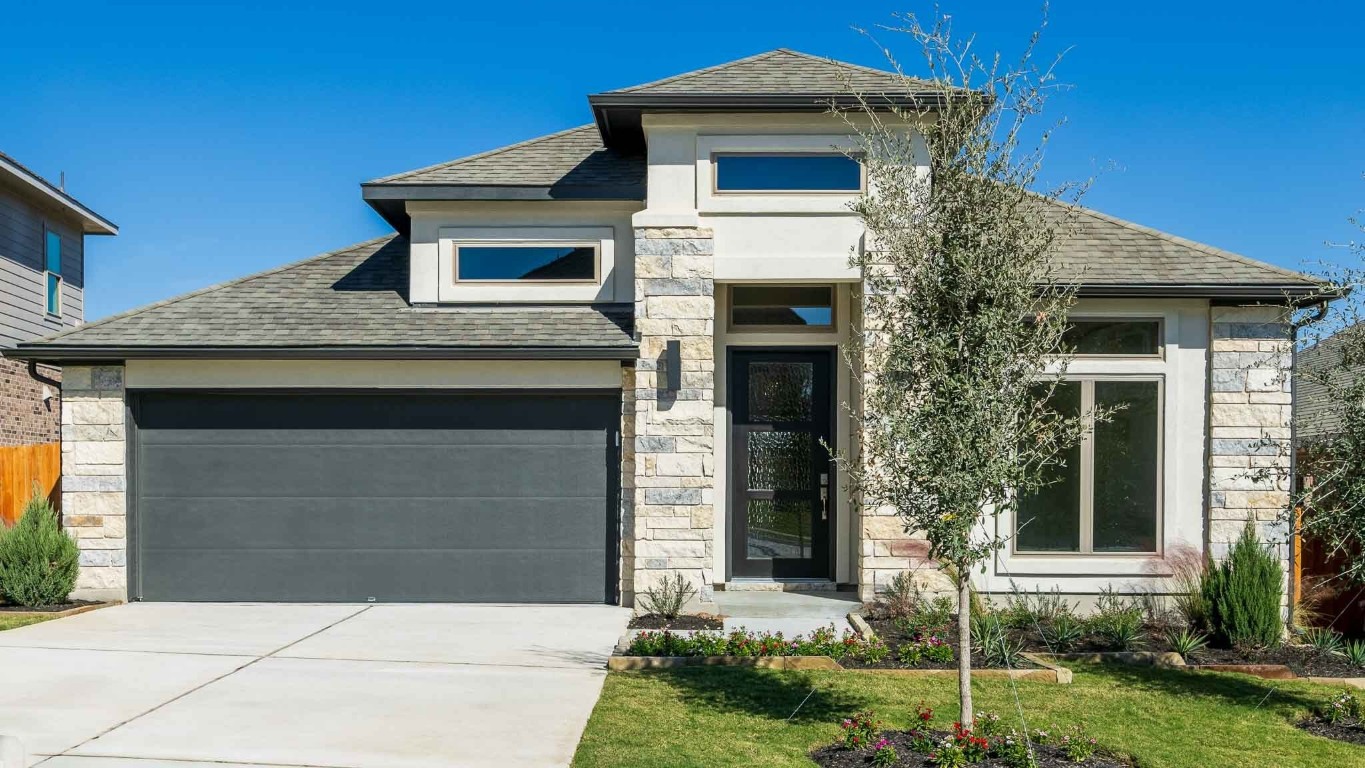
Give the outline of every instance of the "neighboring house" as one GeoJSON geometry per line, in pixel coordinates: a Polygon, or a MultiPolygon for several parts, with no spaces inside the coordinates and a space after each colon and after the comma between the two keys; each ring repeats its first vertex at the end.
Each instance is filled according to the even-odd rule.
{"type": "MultiPolygon", "coordinates": [[[[154,600],[632,602],[660,576],[682,572],[707,597],[720,588],[851,588],[867,596],[897,573],[924,566],[927,545],[904,534],[896,518],[852,505],[818,440],[846,448],[854,437],[838,403],[856,399],[855,379],[835,353],[861,315],[850,249],[863,246],[863,226],[847,207],[865,185],[844,122],[825,112],[830,98],[849,103],[845,82],[890,104],[907,100],[906,83],[886,73],[782,50],[588,98],[596,123],[361,185],[364,196],[396,233],[108,319],[22,347],[21,356],[67,365],[67,395],[77,440],[64,472],[64,513],[82,524],[82,595],[154,600]]],[[[1291,399],[1279,374],[1290,365],[1289,334],[1271,303],[1312,294],[1316,284],[1301,275],[1088,210],[1058,256],[1082,284],[1075,329],[1082,354],[1068,374],[1078,401],[1129,406],[1077,449],[1073,476],[1028,512],[1037,518],[979,581],[981,588],[1038,587],[1089,596],[1108,586],[1167,589],[1167,557],[1186,548],[1222,553],[1248,520],[1270,520],[1286,494],[1247,478],[1264,433],[1287,441],[1291,399]]]]}
{"type": "Polygon", "coordinates": [[[84,271],[84,235],[117,235],[117,227],[7,155],[0,153],[0,446],[50,443],[60,440],[61,414],[60,369],[49,365],[35,366],[5,355],[15,344],[82,325],[83,313],[84,271]]]}

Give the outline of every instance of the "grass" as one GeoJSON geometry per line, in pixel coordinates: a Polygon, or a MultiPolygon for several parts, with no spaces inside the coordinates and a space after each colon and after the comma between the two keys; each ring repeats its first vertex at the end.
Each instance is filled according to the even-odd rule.
{"type": "Polygon", "coordinates": [[[2,631],[47,621],[54,617],[36,616],[6,616],[0,612],[0,631],[2,631]]]}
{"type": "MultiPolygon", "coordinates": [[[[923,699],[938,712],[945,728],[956,710],[956,680],[897,677],[855,672],[779,672],[743,668],[705,667],[610,674],[572,763],[577,768],[606,768],[610,766],[813,766],[806,756],[809,749],[835,740],[839,719],[870,707],[892,728],[907,728],[915,705],[923,699]]],[[[1292,726],[1312,706],[1333,696],[1335,689],[1302,682],[1267,681],[1244,676],[1131,667],[1077,665],[1072,686],[1019,682],[1016,689],[1029,728],[1083,722],[1104,747],[1135,759],[1141,768],[1216,768],[1222,766],[1270,768],[1340,768],[1365,765],[1365,748],[1314,737],[1292,726]]],[[[1019,722],[1011,685],[1002,681],[977,681],[974,686],[977,709],[995,712],[1008,722],[1019,722]]]]}

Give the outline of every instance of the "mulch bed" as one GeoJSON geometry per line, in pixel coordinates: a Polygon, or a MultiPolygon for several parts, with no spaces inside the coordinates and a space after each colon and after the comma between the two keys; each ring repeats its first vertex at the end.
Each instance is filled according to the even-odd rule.
{"type": "Polygon", "coordinates": [[[57,605],[41,607],[33,607],[8,604],[9,603],[0,604],[0,613],[18,612],[27,613],[56,613],[82,607],[99,604],[97,601],[89,601],[79,600],[57,605]]]}
{"type": "Polygon", "coordinates": [[[1296,723],[1297,727],[1307,732],[1318,736],[1361,746],[1365,746],[1365,724],[1357,723],[1340,723],[1332,724],[1316,719],[1308,719],[1296,723]]]}
{"type": "MultiPolygon", "coordinates": [[[[854,751],[845,749],[842,745],[834,744],[814,750],[808,756],[822,768],[861,768],[871,764],[871,751],[854,751]]],[[[894,765],[905,768],[918,768],[922,766],[932,766],[928,754],[911,752],[909,731],[887,731],[882,734],[897,750],[898,760],[894,765]]],[[[1034,749],[1040,768],[1075,768],[1077,764],[1066,758],[1059,748],[1047,745],[1035,745],[1034,749]]],[[[1079,765],[1093,768],[1130,768],[1131,763],[1097,754],[1079,765]]],[[[1004,762],[997,758],[989,758],[974,765],[983,766],[1005,766],[1004,762]]],[[[936,731],[933,735],[936,742],[950,735],[947,731],[940,732],[936,731]]]]}
{"type": "MultiPolygon", "coordinates": [[[[850,658],[843,659],[839,662],[846,668],[883,669],[957,669],[957,660],[959,656],[959,646],[955,627],[934,634],[953,648],[953,661],[944,663],[925,660],[914,666],[905,665],[899,661],[897,653],[900,646],[914,641],[916,637],[903,631],[894,621],[877,618],[866,618],[867,622],[880,639],[884,641],[891,650],[884,660],[876,663],[866,663],[850,658]]],[[[974,653],[972,659],[972,669],[1004,669],[1004,667],[988,664],[980,653],[974,653]]],[[[1037,665],[1022,659],[1010,669],[1040,669],[1037,665]]]]}
{"type": "Polygon", "coordinates": [[[1278,648],[1268,649],[1238,649],[1232,650],[1207,648],[1187,657],[1187,663],[1204,665],[1215,664],[1270,664],[1287,666],[1299,677],[1365,677],[1365,669],[1352,665],[1344,656],[1321,652],[1312,647],[1284,645],[1278,648]]]}
{"type": "Polygon", "coordinates": [[[628,624],[628,629],[667,630],[722,630],[724,625],[723,621],[720,617],[708,614],[681,615],[671,620],[657,614],[646,614],[633,617],[628,624]]]}

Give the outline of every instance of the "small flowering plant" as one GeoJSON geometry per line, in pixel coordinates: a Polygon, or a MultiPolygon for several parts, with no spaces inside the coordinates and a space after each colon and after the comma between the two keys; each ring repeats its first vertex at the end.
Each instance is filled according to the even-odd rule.
{"type": "Polygon", "coordinates": [[[969,728],[964,726],[960,723],[954,722],[951,739],[961,751],[971,764],[988,758],[990,745],[988,739],[977,735],[969,728]]]}
{"type": "Polygon", "coordinates": [[[942,768],[964,768],[971,764],[964,750],[956,744],[952,736],[947,736],[941,741],[928,756],[930,764],[942,768]]]}
{"type": "Polygon", "coordinates": [[[925,704],[922,700],[916,707],[916,720],[923,726],[927,727],[933,718],[933,710],[925,704]]]}
{"type": "Polygon", "coordinates": [[[844,719],[841,724],[843,735],[842,740],[845,748],[851,750],[862,750],[867,749],[877,743],[880,737],[881,725],[872,711],[862,711],[849,718],[844,719]]]}
{"type": "Polygon", "coordinates": [[[1344,691],[1322,706],[1318,707],[1315,713],[1319,719],[1329,724],[1333,724],[1362,719],[1362,704],[1358,697],[1350,691],[1344,691]]]}
{"type": "Polygon", "coordinates": [[[880,768],[888,768],[895,765],[898,759],[898,755],[894,746],[884,737],[873,744],[873,750],[871,758],[871,764],[880,768]]]}
{"type": "Polygon", "coordinates": [[[952,646],[934,634],[902,645],[898,649],[898,657],[901,662],[909,666],[917,666],[923,662],[948,663],[954,659],[952,646]]]}
{"type": "Polygon", "coordinates": [[[1094,755],[1097,749],[1097,741],[1086,733],[1083,725],[1075,725],[1059,739],[1058,745],[1065,756],[1074,763],[1082,763],[1094,755]]]}
{"type": "Polygon", "coordinates": [[[1038,761],[1024,734],[1012,730],[1010,733],[998,738],[992,748],[992,754],[1001,761],[1006,768],[1038,768],[1038,761]]]}
{"type": "Polygon", "coordinates": [[[999,715],[989,712],[977,712],[973,722],[973,731],[985,737],[991,737],[999,735],[1002,731],[1002,721],[999,715]]]}

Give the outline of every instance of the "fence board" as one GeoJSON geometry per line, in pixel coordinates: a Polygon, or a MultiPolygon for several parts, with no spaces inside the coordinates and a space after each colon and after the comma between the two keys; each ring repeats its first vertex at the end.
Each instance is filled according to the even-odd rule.
{"type": "Polygon", "coordinates": [[[16,522],[23,508],[35,490],[47,496],[55,506],[60,506],[61,443],[42,444],[14,446],[0,446],[0,520],[9,526],[16,522]]]}

